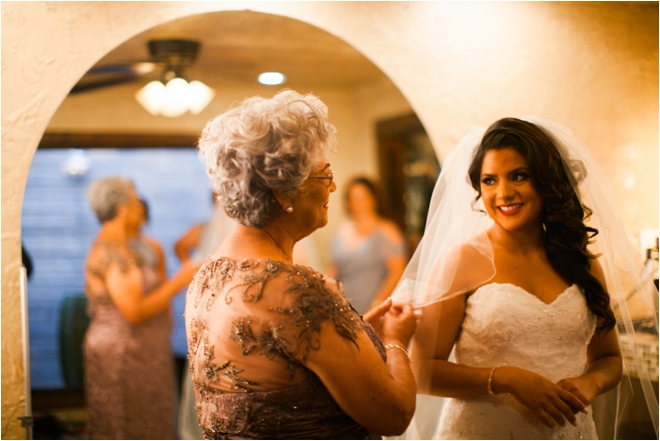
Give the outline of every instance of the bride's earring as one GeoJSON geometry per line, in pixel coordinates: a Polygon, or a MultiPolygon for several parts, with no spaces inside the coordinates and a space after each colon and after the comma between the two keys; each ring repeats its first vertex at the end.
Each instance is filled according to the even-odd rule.
{"type": "Polygon", "coordinates": [[[286,208],[286,212],[290,214],[291,213],[293,212],[293,207],[290,206],[286,208]]]}

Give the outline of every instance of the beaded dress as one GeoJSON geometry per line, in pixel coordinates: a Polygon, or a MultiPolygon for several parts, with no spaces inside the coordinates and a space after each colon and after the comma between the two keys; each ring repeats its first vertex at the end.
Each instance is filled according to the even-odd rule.
{"type": "MultiPolygon", "coordinates": [[[[544,376],[554,382],[583,374],[586,368],[586,348],[593,335],[596,324],[595,317],[588,308],[581,290],[575,285],[570,286],[551,303],[547,304],[521,288],[511,284],[490,283],[481,287],[468,297],[465,316],[460,336],[455,347],[456,363],[473,367],[516,366],[544,376]]],[[[507,393],[468,399],[448,399],[443,409],[436,438],[443,439],[597,439],[596,430],[591,411],[591,406],[587,407],[588,414],[576,413],[577,427],[566,422],[565,427],[547,428],[536,415],[507,393]]]]}
{"type": "Polygon", "coordinates": [[[265,438],[270,439],[371,439],[372,435],[342,410],[316,375],[304,365],[310,351],[322,350],[318,338],[322,326],[329,327],[346,339],[355,343],[359,332],[367,332],[384,360],[385,353],[381,342],[371,327],[365,323],[344,297],[339,283],[325,279],[323,275],[310,268],[276,261],[246,260],[240,262],[227,258],[206,261],[196,276],[187,293],[185,317],[189,349],[188,358],[197,403],[196,407],[205,439],[265,438]]]}
{"type": "Polygon", "coordinates": [[[97,242],[91,248],[86,267],[86,291],[91,319],[84,343],[86,400],[87,404],[87,438],[92,439],[174,439],[175,387],[173,358],[170,347],[170,335],[171,321],[167,310],[137,324],[128,322],[116,307],[105,287],[105,275],[110,264],[114,261],[122,271],[127,271],[130,266],[137,265],[142,271],[144,292],[148,294],[162,282],[154,264],[156,260],[149,252],[150,248],[143,243],[134,243],[130,250],[108,242],[97,242]]]}

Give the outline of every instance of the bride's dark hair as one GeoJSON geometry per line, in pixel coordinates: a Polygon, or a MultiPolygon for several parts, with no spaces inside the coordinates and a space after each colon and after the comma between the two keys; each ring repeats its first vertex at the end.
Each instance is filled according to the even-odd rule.
{"type": "Polygon", "coordinates": [[[541,129],[532,123],[512,118],[504,118],[491,125],[484,135],[468,171],[471,185],[478,193],[477,200],[481,197],[480,186],[480,179],[482,164],[487,151],[512,148],[524,157],[531,172],[532,183],[543,199],[542,218],[545,232],[544,237],[545,250],[550,264],[566,282],[580,286],[583,290],[587,305],[594,314],[601,319],[598,327],[599,331],[610,329],[617,323],[610,305],[610,297],[598,279],[590,273],[590,259],[597,258],[586,249],[591,240],[599,231],[585,225],[584,221],[591,215],[592,211],[581,203],[565,170],[561,156],[553,140],[541,129]]]}

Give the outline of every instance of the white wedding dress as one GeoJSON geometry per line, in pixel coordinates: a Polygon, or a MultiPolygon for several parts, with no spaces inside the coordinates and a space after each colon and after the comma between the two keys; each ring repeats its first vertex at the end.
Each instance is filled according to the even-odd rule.
{"type": "MultiPolygon", "coordinates": [[[[586,348],[595,330],[596,319],[588,308],[581,290],[575,285],[568,288],[548,305],[516,285],[492,283],[481,287],[467,299],[466,313],[460,336],[455,347],[456,363],[475,367],[516,366],[537,373],[555,382],[561,379],[582,375],[586,366],[586,348]]],[[[448,399],[443,409],[435,439],[597,439],[596,430],[589,405],[587,414],[578,413],[576,427],[567,422],[564,427],[558,426],[554,429],[547,428],[536,415],[507,393],[471,399],[448,399]]]]}

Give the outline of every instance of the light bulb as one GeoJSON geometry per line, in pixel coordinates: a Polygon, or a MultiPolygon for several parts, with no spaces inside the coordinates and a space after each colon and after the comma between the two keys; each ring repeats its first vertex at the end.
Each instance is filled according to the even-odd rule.
{"type": "Polygon", "coordinates": [[[161,111],[161,115],[168,117],[177,117],[183,115],[188,109],[188,82],[182,78],[175,78],[170,80],[165,87],[166,94],[165,95],[165,104],[161,111]]]}
{"type": "Polygon", "coordinates": [[[278,85],[284,83],[286,77],[282,73],[276,72],[264,72],[259,75],[258,80],[261,84],[268,85],[278,85]]]}
{"type": "Polygon", "coordinates": [[[191,114],[197,115],[211,102],[215,95],[214,90],[198,81],[193,81],[189,84],[184,78],[173,78],[165,85],[159,81],[152,81],[138,91],[135,95],[136,100],[152,115],[162,115],[168,117],[178,117],[190,110],[191,114]]]}
{"type": "Polygon", "coordinates": [[[215,95],[215,91],[199,81],[194,80],[188,84],[188,106],[191,114],[196,115],[198,114],[211,102],[215,95]]]}
{"type": "Polygon", "coordinates": [[[163,107],[165,103],[166,90],[164,85],[159,81],[152,81],[137,92],[135,96],[136,100],[152,115],[158,115],[163,107]]]}

